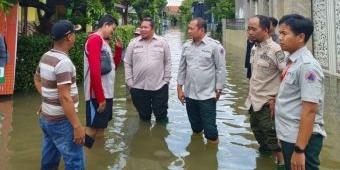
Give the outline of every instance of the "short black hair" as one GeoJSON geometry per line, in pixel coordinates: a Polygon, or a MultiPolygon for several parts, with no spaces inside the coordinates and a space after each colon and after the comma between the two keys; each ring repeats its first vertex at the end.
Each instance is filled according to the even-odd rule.
{"type": "Polygon", "coordinates": [[[271,23],[274,27],[276,27],[278,23],[278,20],[276,18],[272,17],[268,17],[271,23]]]}
{"type": "Polygon", "coordinates": [[[305,37],[304,42],[306,43],[308,41],[314,30],[314,28],[312,20],[301,15],[297,14],[290,14],[282,17],[279,22],[279,25],[283,24],[283,23],[289,26],[292,31],[295,35],[298,35],[302,33],[306,36],[305,37]]]}
{"type": "Polygon", "coordinates": [[[98,28],[100,28],[104,26],[104,24],[109,25],[111,25],[116,24],[114,25],[118,26],[118,23],[117,19],[116,19],[111,15],[107,14],[105,15],[104,15],[99,19],[98,24],[98,28]]]}
{"type": "Polygon", "coordinates": [[[256,15],[251,18],[258,18],[259,20],[259,24],[262,29],[267,29],[269,33],[270,25],[270,21],[268,17],[263,15],[256,15]]]}
{"type": "Polygon", "coordinates": [[[145,17],[142,19],[142,23],[144,21],[150,22],[151,29],[152,27],[153,29],[155,25],[153,19],[150,17],[145,17]]]}
{"type": "Polygon", "coordinates": [[[207,24],[205,20],[203,18],[199,17],[195,17],[195,18],[191,20],[194,21],[196,20],[197,21],[197,25],[198,29],[199,29],[203,28],[205,33],[207,32],[207,24]]]}

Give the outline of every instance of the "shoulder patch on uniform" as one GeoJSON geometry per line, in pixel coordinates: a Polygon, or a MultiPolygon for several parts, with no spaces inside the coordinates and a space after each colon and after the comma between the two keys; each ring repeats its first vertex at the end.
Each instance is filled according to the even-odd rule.
{"type": "Polygon", "coordinates": [[[220,48],[220,54],[223,55],[224,55],[224,49],[222,48],[220,48]]]}
{"type": "Polygon", "coordinates": [[[307,82],[311,83],[315,81],[316,77],[317,77],[315,73],[311,71],[310,71],[306,73],[305,77],[307,81],[307,82]]]}
{"type": "Polygon", "coordinates": [[[285,61],[285,57],[286,57],[283,51],[281,49],[279,52],[278,50],[275,54],[275,55],[277,58],[278,62],[280,62],[280,63],[285,61]]]}

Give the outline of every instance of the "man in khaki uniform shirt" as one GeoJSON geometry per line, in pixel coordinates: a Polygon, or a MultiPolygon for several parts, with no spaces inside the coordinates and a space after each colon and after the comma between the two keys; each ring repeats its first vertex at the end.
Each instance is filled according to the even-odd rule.
{"type": "Polygon", "coordinates": [[[251,127],[256,139],[260,146],[260,151],[264,150],[268,150],[272,151],[277,160],[277,164],[283,164],[282,152],[277,140],[273,118],[275,103],[275,96],[277,95],[280,82],[280,76],[285,67],[285,56],[279,45],[273,41],[269,34],[270,22],[268,18],[264,16],[258,15],[249,19],[247,33],[248,31],[248,36],[255,44],[251,51],[250,61],[252,68],[252,75],[250,81],[249,95],[245,103],[246,106],[249,110],[251,127]]]}

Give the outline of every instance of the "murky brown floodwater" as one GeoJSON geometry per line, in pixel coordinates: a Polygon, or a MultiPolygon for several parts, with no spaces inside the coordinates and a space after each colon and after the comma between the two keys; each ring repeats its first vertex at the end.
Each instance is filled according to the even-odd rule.
{"type": "MultiPolygon", "coordinates": [[[[169,123],[165,125],[156,124],[153,120],[151,124],[140,122],[137,114],[130,100],[126,98],[122,66],[117,72],[114,105],[114,117],[107,130],[105,139],[96,142],[92,150],[86,150],[87,170],[114,170],[118,169],[131,170],[159,170],[163,169],[180,170],[213,170],[217,169],[230,170],[270,170],[274,168],[273,158],[259,155],[256,142],[249,127],[249,118],[243,106],[248,90],[248,81],[245,77],[245,71],[243,67],[244,57],[243,49],[232,49],[227,56],[227,68],[228,72],[227,85],[220,100],[217,104],[217,122],[221,141],[218,147],[207,145],[205,139],[197,137],[191,137],[191,131],[185,109],[177,100],[176,87],[177,70],[180,58],[183,33],[177,29],[169,29],[164,35],[170,44],[173,64],[172,68],[173,78],[170,85],[169,114],[169,123]]],[[[40,102],[40,97],[32,91],[32,94],[16,94],[13,99],[0,97],[0,170],[39,170],[41,145],[41,132],[38,122],[38,117],[35,112],[40,102]]],[[[340,79],[328,76],[326,82],[326,96],[325,119],[328,137],[325,141],[321,156],[322,170],[331,170],[340,169],[340,160],[339,156],[340,148],[339,139],[340,111],[340,79]]],[[[84,123],[84,102],[79,105],[81,119],[84,123]]]]}

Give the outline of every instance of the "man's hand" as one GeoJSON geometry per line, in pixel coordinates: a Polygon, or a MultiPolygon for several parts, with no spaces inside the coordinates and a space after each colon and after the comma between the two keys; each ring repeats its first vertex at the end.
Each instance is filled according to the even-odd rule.
{"type": "Polygon", "coordinates": [[[78,145],[83,145],[85,142],[85,129],[84,127],[80,125],[80,126],[74,128],[74,143],[78,145]]]}
{"type": "Polygon", "coordinates": [[[117,36],[115,39],[115,46],[122,48],[123,46],[123,44],[120,38],[117,36]]]}
{"type": "Polygon", "coordinates": [[[216,95],[215,100],[218,101],[220,97],[221,93],[221,92],[220,88],[219,90],[215,90],[216,95]]]}
{"type": "Polygon", "coordinates": [[[293,152],[293,154],[291,158],[291,169],[294,170],[305,170],[305,154],[303,153],[299,153],[293,152]]]}
{"type": "Polygon", "coordinates": [[[182,85],[177,85],[177,88],[178,98],[182,104],[183,106],[185,102],[185,96],[182,89],[182,85]]]}
{"type": "Polygon", "coordinates": [[[100,113],[104,112],[106,105],[106,101],[104,101],[100,103],[99,104],[97,111],[99,113],[100,113]]]}
{"type": "Polygon", "coordinates": [[[268,101],[269,111],[270,109],[271,118],[274,119],[275,117],[275,99],[269,99],[268,101]]]}

